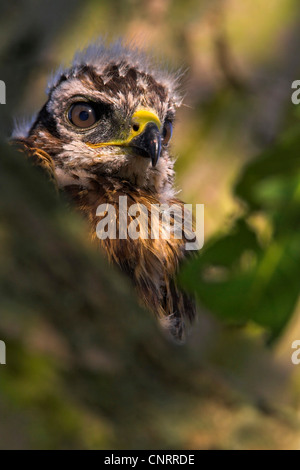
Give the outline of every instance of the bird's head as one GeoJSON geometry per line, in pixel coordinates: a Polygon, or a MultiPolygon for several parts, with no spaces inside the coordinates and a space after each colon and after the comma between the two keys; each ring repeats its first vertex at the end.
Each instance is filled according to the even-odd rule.
{"type": "Polygon", "coordinates": [[[75,55],[72,66],[64,70],[60,69],[49,84],[48,99],[31,126],[20,136],[15,131],[15,137],[23,137],[30,145],[45,151],[53,158],[58,174],[72,174],[78,178],[85,174],[107,176],[126,180],[138,186],[159,192],[170,185],[173,180],[173,162],[169,155],[169,146],[176,107],[181,104],[181,99],[177,91],[177,77],[154,67],[147,57],[138,49],[116,43],[108,47],[101,44],[93,45],[75,55]]]}

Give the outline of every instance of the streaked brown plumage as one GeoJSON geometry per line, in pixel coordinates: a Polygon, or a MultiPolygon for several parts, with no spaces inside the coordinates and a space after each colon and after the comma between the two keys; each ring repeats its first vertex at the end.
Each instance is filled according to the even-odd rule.
{"type": "MultiPolygon", "coordinates": [[[[180,340],[184,337],[185,324],[193,319],[195,314],[194,302],[177,287],[175,278],[180,263],[188,254],[185,248],[186,238],[182,230],[182,240],[171,235],[171,239],[151,239],[150,232],[151,227],[150,208],[152,204],[184,204],[175,197],[173,161],[169,154],[169,136],[176,109],[182,102],[177,90],[177,78],[156,69],[140,51],[117,43],[107,48],[102,44],[94,45],[76,55],[73,64],[69,69],[59,72],[50,86],[48,100],[29,128],[15,131],[14,138],[38,164],[44,166],[59,188],[65,192],[76,207],[90,221],[90,238],[103,249],[109,259],[131,278],[144,304],[157,315],[175,338],[180,340]],[[110,203],[115,207],[118,221],[120,216],[118,203],[119,196],[127,195],[128,207],[134,204],[143,204],[149,211],[147,218],[149,235],[147,239],[99,239],[96,235],[96,228],[99,220],[96,214],[98,205],[110,203]]],[[[165,228],[160,220],[159,231],[163,232],[165,228]]]]}

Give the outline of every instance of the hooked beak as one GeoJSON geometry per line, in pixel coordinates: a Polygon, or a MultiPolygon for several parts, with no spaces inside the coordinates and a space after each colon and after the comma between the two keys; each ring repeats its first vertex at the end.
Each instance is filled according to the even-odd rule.
{"type": "Polygon", "coordinates": [[[142,133],[141,133],[130,141],[130,147],[138,150],[139,155],[146,158],[151,158],[152,166],[155,167],[157,163],[161,153],[161,135],[159,130],[156,124],[150,121],[145,127],[142,133]]]}
{"type": "Polygon", "coordinates": [[[153,111],[145,109],[139,109],[132,115],[132,126],[129,135],[123,140],[116,140],[94,144],[92,143],[87,143],[88,146],[94,148],[98,148],[106,146],[115,146],[128,147],[135,151],[140,156],[151,159],[152,166],[155,167],[161,154],[161,143],[162,139],[160,131],[161,127],[161,123],[157,115],[153,111]]]}

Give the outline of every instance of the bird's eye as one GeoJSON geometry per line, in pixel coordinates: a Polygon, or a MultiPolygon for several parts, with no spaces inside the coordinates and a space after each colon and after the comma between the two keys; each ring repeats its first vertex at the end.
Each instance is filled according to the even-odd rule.
{"type": "Polygon", "coordinates": [[[162,140],[163,144],[167,144],[170,140],[172,136],[172,124],[170,121],[166,121],[164,125],[163,131],[162,134],[162,140]]]}
{"type": "Polygon", "coordinates": [[[69,111],[68,116],[71,123],[80,128],[88,128],[92,126],[96,121],[96,113],[92,105],[88,103],[80,102],[72,105],[69,111]]]}

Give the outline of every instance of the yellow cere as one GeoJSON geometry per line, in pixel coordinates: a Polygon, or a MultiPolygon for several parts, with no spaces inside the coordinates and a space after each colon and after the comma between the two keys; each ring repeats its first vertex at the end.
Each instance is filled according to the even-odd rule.
{"type": "Polygon", "coordinates": [[[135,112],[132,117],[132,123],[130,132],[127,138],[123,140],[117,140],[94,144],[90,143],[87,143],[88,146],[94,148],[99,148],[99,147],[115,145],[118,146],[125,146],[130,144],[131,140],[142,133],[146,125],[150,122],[155,123],[160,130],[161,126],[161,123],[157,115],[153,112],[148,110],[140,109],[135,112]],[[138,129],[134,129],[135,125],[137,125],[138,129]]]}

